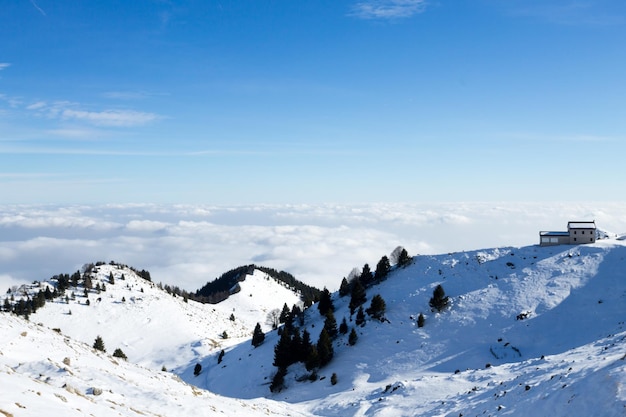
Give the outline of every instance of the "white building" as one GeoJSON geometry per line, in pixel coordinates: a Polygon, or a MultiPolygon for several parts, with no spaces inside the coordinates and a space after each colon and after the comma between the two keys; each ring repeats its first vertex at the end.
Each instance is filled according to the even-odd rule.
{"type": "Polygon", "coordinates": [[[581,244],[594,243],[596,240],[596,228],[595,221],[570,221],[568,224],[568,231],[540,231],[540,245],[545,246],[565,244],[581,244]]]}

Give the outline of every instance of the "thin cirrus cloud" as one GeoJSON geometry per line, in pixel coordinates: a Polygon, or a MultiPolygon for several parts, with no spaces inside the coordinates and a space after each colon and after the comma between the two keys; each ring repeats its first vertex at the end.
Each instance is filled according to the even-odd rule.
{"type": "Polygon", "coordinates": [[[144,125],[156,120],[160,117],[153,113],[142,112],[131,110],[118,110],[90,111],[66,109],[61,113],[61,118],[67,120],[81,120],[98,126],[121,127],[126,127],[144,125]]]}
{"type": "Polygon", "coordinates": [[[5,69],[9,67],[12,64],[8,63],[4,63],[0,62],[0,71],[5,69]]]}
{"type": "Polygon", "coordinates": [[[368,0],[356,3],[352,8],[350,15],[354,17],[365,19],[392,19],[407,18],[420,13],[424,12],[428,3],[426,0],[368,0]]]}
{"type": "MultiPolygon", "coordinates": [[[[99,127],[127,127],[142,126],[163,118],[159,115],[154,113],[140,111],[129,109],[110,109],[95,111],[82,109],[80,104],[68,101],[58,101],[48,102],[41,100],[37,100],[23,107],[27,110],[38,116],[50,119],[58,119],[64,121],[69,121],[80,122],[99,127]]],[[[5,101],[9,101],[9,97],[3,97],[5,101]]]]}

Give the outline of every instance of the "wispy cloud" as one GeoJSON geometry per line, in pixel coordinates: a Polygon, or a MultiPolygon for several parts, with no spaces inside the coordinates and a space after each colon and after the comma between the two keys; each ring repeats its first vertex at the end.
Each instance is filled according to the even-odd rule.
{"type": "Polygon", "coordinates": [[[92,111],[65,109],[60,116],[64,119],[82,120],[98,126],[104,126],[125,127],[143,125],[156,120],[160,117],[153,113],[142,112],[130,110],[118,110],[92,111]]]}
{"type": "MultiPolygon", "coordinates": [[[[58,119],[84,122],[94,126],[123,127],[142,126],[162,118],[154,113],[125,109],[109,109],[96,111],[86,110],[78,103],[67,101],[60,101],[48,102],[41,100],[30,103],[24,107],[26,110],[31,111],[40,116],[52,119],[58,119]]],[[[4,101],[10,101],[5,96],[4,101]]]]}
{"type": "Polygon", "coordinates": [[[33,0],[30,0],[32,5],[44,16],[46,16],[46,14],[44,10],[33,0]]]}
{"type": "Polygon", "coordinates": [[[353,6],[350,15],[358,18],[367,19],[392,19],[407,18],[423,12],[428,4],[428,0],[365,0],[357,3],[353,6]]]}
{"type": "Polygon", "coordinates": [[[0,61],[0,71],[7,68],[12,65],[9,63],[1,63],[0,61]]]}

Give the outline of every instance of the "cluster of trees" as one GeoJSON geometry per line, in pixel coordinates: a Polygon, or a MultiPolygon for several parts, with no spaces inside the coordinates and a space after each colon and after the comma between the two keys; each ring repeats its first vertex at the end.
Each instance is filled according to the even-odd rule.
{"type": "MultiPolygon", "coordinates": [[[[97,350],[102,352],[106,352],[106,350],[104,342],[101,336],[98,335],[95,340],[93,346],[93,348],[97,350]]],[[[125,353],[120,348],[116,348],[112,356],[115,357],[122,359],[127,360],[127,357],[125,353]]]]}
{"type": "Polygon", "coordinates": [[[238,283],[245,280],[246,276],[253,273],[254,269],[258,269],[265,273],[280,283],[300,294],[301,299],[306,307],[311,305],[319,299],[320,290],[299,281],[292,275],[284,271],[278,271],[274,269],[251,264],[239,267],[226,272],[216,279],[206,284],[194,294],[189,294],[190,298],[198,302],[215,304],[227,299],[230,295],[232,289],[236,287],[238,283]]]}

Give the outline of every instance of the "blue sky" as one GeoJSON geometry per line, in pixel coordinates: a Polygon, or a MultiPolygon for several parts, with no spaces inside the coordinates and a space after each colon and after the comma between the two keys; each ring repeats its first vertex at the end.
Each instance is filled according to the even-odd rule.
{"type": "Polygon", "coordinates": [[[18,0],[4,3],[0,9],[0,194],[2,203],[124,203],[133,202],[234,204],[405,201],[506,201],[623,200],[626,141],[626,3],[621,0],[386,0],[114,1],[18,0]]]}

